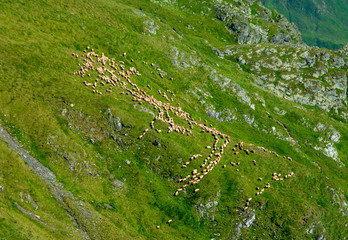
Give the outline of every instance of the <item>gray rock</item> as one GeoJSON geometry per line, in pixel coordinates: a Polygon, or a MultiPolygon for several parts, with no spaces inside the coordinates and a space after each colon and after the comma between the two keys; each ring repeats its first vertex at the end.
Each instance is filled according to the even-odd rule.
{"type": "Polygon", "coordinates": [[[157,29],[158,31],[159,27],[154,21],[155,20],[150,19],[148,20],[147,20],[144,22],[145,26],[145,31],[150,35],[156,35],[157,33],[157,29]]]}
{"type": "Polygon", "coordinates": [[[31,204],[34,209],[37,210],[38,208],[38,206],[36,202],[29,193],[28,193],[26,197],[27,201],[26,202],[31,204]]]}
{"type": "Polygon", "coordinates": [[[334,132],[330,134],[329,139],[334,142],[337,143],[339,142],[340,137],[340,133],[339,132],[334,130],[334,132]]]}
{"type": "Polygon", "coordinates": [[[291,42],[291,38],[288,34],[287,36],[283,31],[281,31],[277,34],[272,36],[271,43],[278,44],[282,44],[286,42],[288,43],[291,42]]]}
{"type": "Polygon", "coordinates": [[[254,121],[254,116],[250,117],[248,115],[244,114],[243,117],[246,122],[247,122],[251,127],[254,121]]]}
{"type": "Polygon", "coordinates": [[[218,49],[214,47],[213,46],[213,50],[216,55],[221,58],[224,58],[224,54],[218,49]]]}
{"type": "Polygon", "coordinates": [[[344,62],[343,58],[339,57],[341,58],[334,58],[332,59],[333,63],[334,66],[338,68],[343,67],[345,64],[345,60],[344,62]]]}
{"type": "Polygon", "coordinates": [[[126,187],[126,185],[121,181],[116,179],[116,180],[113,181],[112,184],[113,185],[117,187],[126,187]]]}

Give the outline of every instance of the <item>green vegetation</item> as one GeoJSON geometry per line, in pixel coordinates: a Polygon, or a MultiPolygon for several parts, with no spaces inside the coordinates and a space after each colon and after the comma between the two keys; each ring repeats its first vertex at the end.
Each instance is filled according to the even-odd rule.
{"type": "Polygon", "coordinates": [[[337,49],[348,43],[348,14],[347,16],[348,9],[348,5],[347,1],[343,0],[317,1],[319,0],[293,1],[284,1],[262,0],[262,3],[268,8],[275,9],[280,13],[285,15],[290,21],[295,23],[301,31],[303,39],[309,46],[317,46],[330,49],[337,49]]]}
{"type": "Polygon", "coordinates": [[[218,58],[212,47],[223,48],[237,43],[222,22],[216,19],[211,5],[192,0],[164,1],[137,0],[55,1],[0,1],[0,122],[30,153],[55,174],[63,189],[72,193],[74,198],[64,198],[65,208],[55,199],[46,183],[32,172],[29,168],[4,142],[0,142],[0,185],[5,188],[0,193],[0,239],[83,239],[83,231],[92,239],[209,239],[213,238],[230,239],[234,237],[264,239],[317,238],[322,235],[328,239],[343,239],[347,234],[345,223],[347,188],[347,168],[341,164],[348,165],[348,127],[344,120],[333,118],[321,109],[291,102],[277,97],[257,86],[253,75],[241,70],[234,59],[218,58]],[[185,170],[180,167],[194,154],[209,155],[208,145],[212,145],[214,139],[211,135],[200,133],[200,128],[194,128],[191,136],[167,132],[168,125],[156,122],[155,127],[161,129],[162,133],[150,131],[139,141],[138,136],[148,127],[157,111],[147,104],[136,104],[130,95],[120,95],[121,89],[115,88],[110,94],[96,95],[82,83],[86,78],[74,75],[82,61],[83,52],[87,46],[118,61],[124,61],[127,69],[133,66],[141,73],[142,77],[132,77],[132,81],[158,99],[165,101],[156,91],[175,91],[173,106],[179,106],[202,124],[207,119],[207,124],[230,136],[231,140],[219,164],[197,185],[187,187],[187,193],[174,197],[174,193],[180,185],[177,180],[187,175],[195,168],[200,169],[201,158],[194,160],[185,170]],[[327,140],[333,129],[340,133],[339,142],[332,143],[340,157],[337,161],[324,155],[324,150],[314,150],[315,146],[323,146],[319,138],[327,140]],[[233,155],[232,146],[243,140],[246,147],[257,150],[254,155],[233,155]],[[271,181],[273,171],[284,175],[294,171],[294,176],[283,181],[271,181]],[[269,115],[285,125],[290,134],[298,143],[292,144],[286,140],[286,129],[268,117],[269,115]],[[257,186],[261,187],[268,182],[272,185],[261,196],[255,196],[257,186]],[[24,199],[28,192],[39,206],[36,210],[30,202],[21,201],[21,191],[24,199]],[[40,221],[24,214],[14,203],[41,217],[40,221]],[[254,212],[256,217],[251,226],[238,229],[239,223],[244,224],[254,212]],[[212,109],[223,114],[224,121],[206,115],[212,109]],[[279,154],[278,158],[249,144],[264,147],[279,154]],[[248,211],[241,211],[248,197],[254,198],[248,211]],[[161,79],[150,62],[168,74],[161,79]],[[251,104],[247,102],[234,84],[245,90],[251,104]],[[228,163],[240,161],[239,173],[228,163]],[[312,131],[320,123],[324,124],[325,130],[312,131]],[[207,210],[205,206],[215,201],[219,204],[207,210]],[[284,160],[281,156],[291,156],[293,161],[284,160]],[[255,119],[249,124],[245,121],[246,117],[255,119]],[[78,225],[68,216],[67,211],[74,217],[78,225]],[[160,147],[153,144],[157,137],[160,147]],[[197,187],[201,190],[197,193],[191,193],[197,187]],[[173,219],[172,224],[165,224],[168,219],[173,219]],[[257,160],[257,167],[253,166],[252,160],[257,160]],[[260,177],[264,179],[262,184],[256,180],[260,177]],[[286,111],[280,115],[275,109],[286,111]],[[81,58],[71,57],[76,52],[81,58]],[[154,31],[148,21],[153,21],[154,31]],[[147,88],[148,83],[154,90],[147,88]]]}

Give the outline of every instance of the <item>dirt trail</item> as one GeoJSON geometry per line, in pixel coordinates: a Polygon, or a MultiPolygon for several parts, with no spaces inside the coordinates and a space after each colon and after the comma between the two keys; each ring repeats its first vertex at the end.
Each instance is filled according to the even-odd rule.
{"type": "MultiPolygon", "coordinates": [[[[30,155],[16,139],[10,135],[6,129],[0,124],[0,138],[8,144],[9,148],[16,152],[38,176],[42,178],[49,186],[52,193],[55,197],[62,205],[68,215],[79,229],[81,233],[81,237],[84,239],[90,239],[87,233],[83,227],[72,213],[71,209],[68,206],[66,201],[67,199],[72,200],[76,205],[79,203],[75,202],[74,197],[72,193],[68,191],[62,189],[63,185],[57,181],[54,173],[43,165],[36,159],[30,155]]],[[[85,212],[82,208],[80,212],[85,212]]]]}

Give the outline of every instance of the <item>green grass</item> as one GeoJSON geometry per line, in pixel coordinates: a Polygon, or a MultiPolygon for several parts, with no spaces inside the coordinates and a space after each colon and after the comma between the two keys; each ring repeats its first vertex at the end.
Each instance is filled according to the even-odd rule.
{"type": "MultiPolygon", "coordinates": [[[[255,199],[250,206],[256,213],[256,221],[251,228],[242,228],[240,237],[273,238],[312,237],[304,232],[312,222],[323,225],[327,239],[339,239],[345,235],[344,218],[338,210],[339,206],[331,203],[332,199],[328,186],[347,195],[347,170],[337,167],[336,162],[310,147],[306,142],[316,142],[319,135],[303,125],[301,119],[306,118],[314,125],[321,122],[332,126],[341,133],[340,143],[335,144],[342,162],[347,165],[347,124],[333,119],[316,107],[305,107],[299,111],[298,105],[276,97],[253,85],[251,74],[240,71],[230,60],[218,58],[212,51],[212,47],[222,47],[235,43],[222,22],[213,19],[215,14],[209,10],[203,17],[204,6],[196,1],[178,1],[176,5],[155,3],[150,1],[118,1],[100,0],[92,2],[75,0],[68,3],[53,1],[1,1],[0,26],[0,116],[2,124],[42,163],[56,174],[58,179],[92,215],[89,219],[71,199],[66,203],[73,214],[86,229],[91,239],[209,239],[219,232],[223,240],[235,236],[234,228],[245,214],[241,210],[247,198],[251,196],[255,199]],[[162,133],[149,132],[142,140],[136,139],[154,118],[148,113],[139,111],[135,108],[130,96],[118,94],[121,90],[115,88],[111,95],[94,96],[82,83],[85,79],[73,75],[81,61],[71,57],[73,51],[81,56],[86,46],[92,47],[98,52],[125,62],[126,66],[135,66],[143,76],[132,79],[142,88],[151,85],[153,90],[145,90],[160,99],[157,90],[173,90],[176,95],[174,105],[179,105],[197,119],[205,119],[220,131],[230,135],[232,140],[219,164],[198,186],[201,190],[193,195],[194,187],[188,187],[187,193],[174,198],[173,194],[179,185],[176,180],[188,174],[193,168],[181,169],[180,160],[185,161],[196,153],[209,154],[205,147],[212,144],[213,137],[202,133],[196,128],[190,138],[176,133],[166,134],[166,124],[155,123],[162,133]],[[213,99],[203,99],[220,111],[229,107],[239,120],[221,123],[207,116],[206,106],[188,92],[196,87],[211,94],[213,99]],[[203,65],[213,68],[245,89],[256,107],[254,112],[228,88],[224,91],[209,77],[212,72],[203,65]],[[236,157],[232,154],[231,147],[240,140],[265,147],[280,154],[293,157],[294,161],[290,162],[259,151],[250,156],[241,154],[236,157]],[[261,131],[275,126],[284,135],[284,130],[268,118],[267,112],[287,126],[292,136],[298,141],[301,148],[261,131]],[[221,196],[214,215],[216,222],[200,217],[195,208],[196,203],[215,199],[219,192],[221,196]],[[186,56],[185,60],[193,66],[186,70],[176,68],[166,54],[175,46],[186,56]],[[110,129],[106,112],[108,108],[125,125],[120,132],[110,129]],[[151,18],[159,27],[157,36],[144,35],[144,21],[151,18]],[[261,196],[255,197],[255,187],[260,185],[259,176],[271,182],[272,187],[261,196]],[[270,181],[273,170],[285,174],[295,172],[294,177],[282,182],[270,181]],[[163,79],[148,65],[153,62],[175,80],[163,79]],[[254,116],[259,127],[250,127],[243,119],[244,114],[254,116]],[[229,161],[241,161],[239,174],[229,165],[229,161]],[[117,188],[111,184],[116,179],[124,182],[127,188],[117,188]],[[274,114],[274,107],[288,111],[283,117],[274,114]],[[266,108],[254,99],[256,93],[266,101],[266,108]],[[119,144],[108,136],[112,133],[125,144],[119,144]],[[190,55],[202,65],[194,66],[188,59],[190,55]],[[155,147],[152,142],[158,137],[161,147],[155,147]],[[250,162],[255,159],[259,163],[257,169],[250,162]],[[194,26],[195,30],[186,29],[187,24],[194,26]],[[173,223],[169,225],[164,222],[173,218],[173,223]],[[127,58],[121,57],[122,52],[127,52],[127,58]],[[314,165],[313,161],[319,163],[321,170],[314,165]],[[134,12],[143,12],[146,16],[139,15],[134,12]],[[307,215],[307,222],[301,221],[307,215]],[[68,114],[62,115],[64,108],[68,114]],[[229,166],[223,170],[222,164],[229,166]]],[[[50,193],[46,185],[13,153],[1,142],[1,172],[0,185],[6,183],[5,192],[1,193],[0,238],[11,239],[69,239],[66,234],[73,234],[73,239],[78,239],[76,228],[50,193]],[[13,205],[14,200],[20,204],[19,194],[30,190],[34,199],[43,204],[38,211],[42,221],[52,225],[60,231],[52,231],[24,215],[13,205]],[[13,173],[17,182],[11,182],[4,174],[13,173]]],[[[27,203],[24,207],[36,212],[27,203]]],[[[191,165],[199,167],[199,160],[191,165]]],[[[145,104],[152,111],[157,112],[145,104]]]]}
{"type": "Polygon", "coordinates": [[[316,0],[298,1],[281,1],[283,2],[268,0],[262,0],[262,3],[268,8],[275,9],[280,13],[285,15],[290,21],[295,23],[302,33],[303,39],[308,45],[331,49],[337,49],[348,43],[348,30],[346,22],[348,21],[346,12],[348,11],[348,5],[346,1],[342,0],[333,0],[322,2],[316,0]]]}

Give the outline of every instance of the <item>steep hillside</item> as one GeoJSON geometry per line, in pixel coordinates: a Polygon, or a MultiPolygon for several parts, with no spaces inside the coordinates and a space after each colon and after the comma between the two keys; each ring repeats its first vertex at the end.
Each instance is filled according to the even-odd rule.
{"type": "Polygon", "coordinates": [[[338,0],[320,1],[316,0],[294,1],[284,1],[262,0],[262,3],[267,7],[271,9],[275,9],[287,17],[290,21],[295,23],[298,26],[302,33],[304,41],[311,46],[317,46],[332,49],[337,49],[348,43],[348,14],[347,16],[348,8],[348,2],[344,0],[338,0]]]}
{"type": "Polygon", "coordinates": [[[258,1],[221,1],[203,2],[190,0],[164,1],[122,0],[72,1],[1,1],[0,24],[0,138],[0,239],[291,239],[344,239],[347,234],[347,116],[347,47],[336,51],[309,47],[304,43],[296,26],[274,11],[268,10],[258,1]]]}

